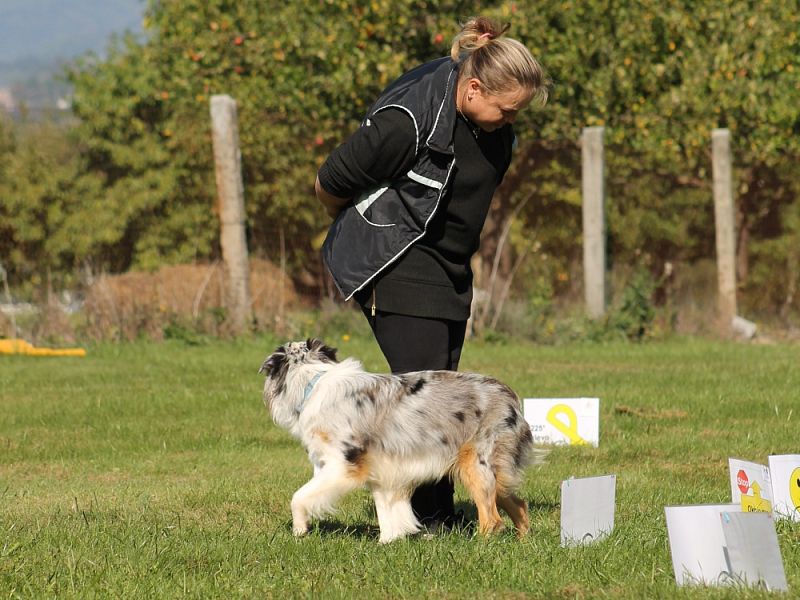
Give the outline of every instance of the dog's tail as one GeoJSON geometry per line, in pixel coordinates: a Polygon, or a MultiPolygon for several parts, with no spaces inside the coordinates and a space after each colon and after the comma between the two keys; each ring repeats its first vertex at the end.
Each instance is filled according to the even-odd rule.
{"type": "Polygon", "coordinates": [[[519,487],[525,467],[543,462],[546,452],[534,448],[532,432],[529,425],[522,415],[519,398],[510,390],[511,395],[508,399],[507,414],[500,425],[500,430],[492,458],[492,466],[495,474],[498,493],[503,496],[513,492],[519,487]]]}

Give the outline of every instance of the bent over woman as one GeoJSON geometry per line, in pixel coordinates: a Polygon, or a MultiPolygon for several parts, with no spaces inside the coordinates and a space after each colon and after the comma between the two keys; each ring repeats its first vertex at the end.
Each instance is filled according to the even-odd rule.
{"type": "MultiPolygon", "coordinates": [[[[471,257],[476,253],[492,197],[509,166],[515,141],[513,124],[518,113],[534,101],[545,105],[549,83],[541,66],[522,43],[503,35],[507,31],[485,17],[471,18],[454,39],[450,55],[418,66],[391,83],[372,105],[357,131],[330,155],[317,173],[316,195],[334,219],[323,247],[323,259],[344,299],[356,298],[393,373],[438,369],[457,370],[471,308],[472,292],[471,257]]],[[[418,486],[412,497],[412,506],[421,523],[429,528],[454,525],[453,484],[448,478],[418,486]]]]}

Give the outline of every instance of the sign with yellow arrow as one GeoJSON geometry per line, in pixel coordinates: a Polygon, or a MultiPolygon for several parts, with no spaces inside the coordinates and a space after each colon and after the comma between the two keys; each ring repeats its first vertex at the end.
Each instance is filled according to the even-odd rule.
{"type": "Polygon", "coordinates": [[[765,465],[760,464],[735,458],[729,458],[729,469],[731,484],[731,501],[741,506],[743,512],[772,512],[772,487],[770,473],[770,469],[765,465]]]}

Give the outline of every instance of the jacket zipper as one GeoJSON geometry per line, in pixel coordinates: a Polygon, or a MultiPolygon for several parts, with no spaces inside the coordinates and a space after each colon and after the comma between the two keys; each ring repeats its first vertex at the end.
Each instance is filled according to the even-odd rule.
{"type": "Polygon", "coordinates": [[[374,317],[376,316],[376,289],[374,284],[373,283],[372,290],[372,297],[371,312],[371,316],[374,317]]]}

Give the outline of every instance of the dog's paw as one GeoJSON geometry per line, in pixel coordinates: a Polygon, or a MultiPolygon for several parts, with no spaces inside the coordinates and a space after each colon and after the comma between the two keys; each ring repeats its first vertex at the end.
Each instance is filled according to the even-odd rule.
{"type": "Polygon", "coordinates": [[[479,531],[481,535],[488,536],[498,533],[503,530],[505,526],[502,520],[498,519],[487,519],[479,522],[479,531]]]}
{"type": "Polygon", "coordinates": [[[401,528],[385,528],[381,529],[379,539],[379,544],[387,544],[417,533],[422,529],[418,524],[409,525],[401,528]]]}
{"type": "Polygon", "coordinates": [[[379,538],[379,543],[383,545],[383,544],[387,544],[399,539],[406,537],[406,533],[396,533],[386,534],[386,535],[382,533],[379,538]]]}
{"type": "Polygon", "coordinates": [[[307,522],[300,522],[294,521],[292,529],[294,536],[299,537],[306,535],[309,531],[309,527],[307,522]]]}
{"type": "Polygon", "coordinates": [[[309,530],[309,525],[310,515],[301,499],[299,491],[294,494],[291,504],[292,526],[293,534],[298,537],[307,534],[309,530]]]}

